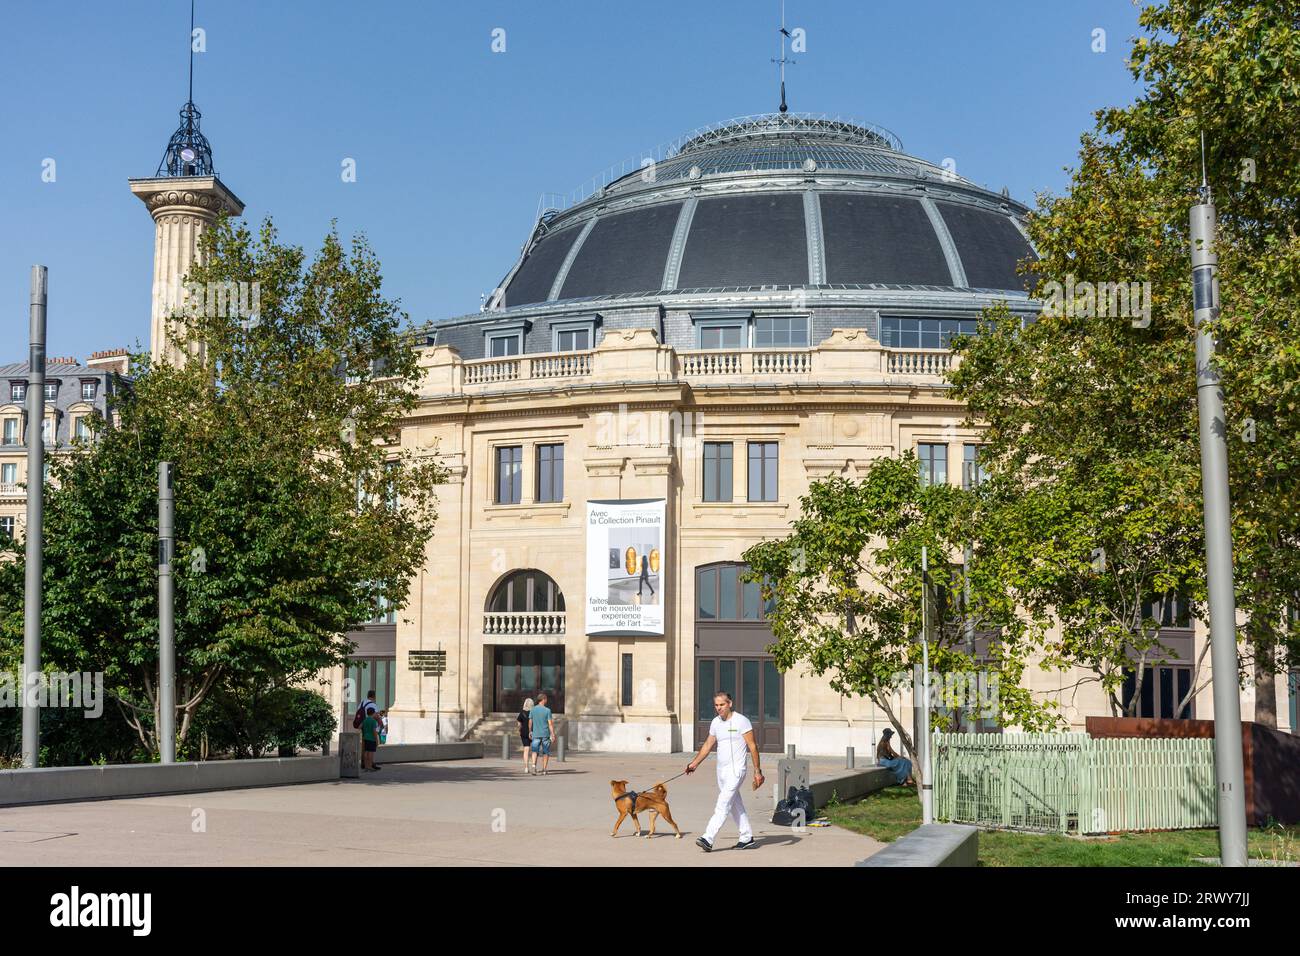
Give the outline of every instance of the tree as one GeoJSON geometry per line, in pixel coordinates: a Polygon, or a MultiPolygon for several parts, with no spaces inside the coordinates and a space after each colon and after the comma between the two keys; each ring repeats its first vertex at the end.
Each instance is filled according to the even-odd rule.
{"type": "MultiPolygon", "coordinates": [[[[1147,34],[1135,40],[1129,65],[1144,91],[1130,107],[1100,110],[1095,128],[1085,135],[1067,193],[1042,197],[1028,225],[1039,259],[1028,268],[1038,297],[1047,298],[1051,283],[1149,283],[1143,316],[1102,311],[1100,295],[1080,295],[1022,329],[1004,313],[990,313],[985,333],[958,345],[964,361],[952,378],[973,419],[988,425],[988,466],[1022,491],[1041,486],[1045,495],[1064,495],[1067,480],[1126,494],[1123,474],[1160,476],[1157,485],[1145,481],[1146,513],[1160,525],[1176,513],[1181,556],[1167,555],[1170,567],[1195,567],[1191,579],[1203,579],[1203,541],[1193,530],[1189,504],[1201,501],[1188,213],[1201,172],[1201,133],[1206,141],[1205,165],[1218,205],[1222,317],[1215,330],[1226,401],[1238,605],[1247,614],[1242,659],[1255,672],[1258,720],[1274,723],[1273,678],[1279,669],[1300,663],[1300,644],[1293,614],[1300,588],[1300,470],[1300,351],[1293,326],[1300,307],[1300,244],[1296,232],[1300,182],[1300,24],[1290,3],[1243,0],[1170,0],[1143,10],[1139,19],[1147,34]]],[[[1129,613],[1098,577],[1092,598],[1118,619],[1129,613]]],[[[1124,505],[1124,497],[1081,499],[1100,519],[1124,505]]]]}
{"type": "Polygon", "coordinates": [[[972,511],[968,493],[945,484],[924,485],[913,453],[907,452],[900,458],[878,458],[861,481],[832,478],[812,483],[790,536],[757,544],[745,552],[751,579],[762,582],[764,600],[775,598],[775,608],[768,616],[775,640],[771,649],[782,671],[805,662],[816,675],[829,675],[830,686],[842,695],[865,696],[887,715],[906,749],[914,751],[912,735],[892,703],[895,691],[921,660],[922,546],[928,547],[935,592],[931,599],[929,666],[938,674],[973,676],[982,665],[997,673],[996,717],[1031,730],[1056,725],[1049,704],[1035,702],[1019,682],[1036,631],[1007,600],[978,553],[970,566],[970,606],[961,601],[962,582],[951,567],[951,558],[961,554],[972,511]],[[982,655],[967,642],[967,616],[985,648],[982,655]]]}
{"type": "MultiPolygon", "coordinates": [[[[186,317],[179,330],[191,359],[181,367],[138,360],[143,370],[113,406],[117,424],[97,423],[94,443],[54,464],[46,492],[45,659],[67,670],[103,670],[107,690],[147,751],[158,750],[156,549],[158,461],[175,462],[175,627],[178,739],[184,742],[198,708],[221,681],[295,683],[346,659],[345,631],[375,615],[382,600],[401,607],[434,527],[434,491],[443,474],[428,450],[392,449],[401,417],[414,407],[420,371],[399,307],[382,296],[379,265],[363,238],[346,250],[333,230],[309,264],[300,248],[281,245],[268,219],[255,240],[246,227],[224,219],[204,237],[205,263],[187,277],[204,288],[225,290],[228,283],[257,283],[258,315],[231,315],[229,309],[206,309],[186,317]]],[[[21,644],[22,562],[12,562],[0,572],[5,637],[21,644]]]]}

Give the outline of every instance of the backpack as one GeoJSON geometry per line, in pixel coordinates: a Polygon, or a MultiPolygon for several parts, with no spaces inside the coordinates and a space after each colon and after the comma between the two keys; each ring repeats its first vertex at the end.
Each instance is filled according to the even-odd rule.
{"type": "Polygon", "coordinates": [[[353,729],[360,729],[365,718],[367,707],[372,703],[368,700],[363,702],[354,716],[353,725],[353,729]]]}
{"type": "Polygon", "coordinates": [[[772,822],[779,826],[805,825],[813,820],[815,816],[815,812],[812,791],[808,788],[796,788],[791,785],[786,799],[780,800],[776,806],[772,822]]]}

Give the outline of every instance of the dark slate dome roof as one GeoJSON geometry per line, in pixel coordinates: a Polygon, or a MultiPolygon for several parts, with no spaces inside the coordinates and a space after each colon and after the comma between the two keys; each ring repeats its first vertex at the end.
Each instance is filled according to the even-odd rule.
{"type": "Polygon", "coordinates": [[[569,209],[544,212],[518,261],[488,306],[495,309],[616,296],[676,294],[779,287],[1004,291],[1023,295],[1026,286],[1016,264],[1034,254],[1017,223],[1027,208],[956,176],[953,172],[904,153],[898,139],[889,131],[828,118],[786,113],[749,117],[712,127],[682,139],[660,162],[617,178],[569,209]]]}

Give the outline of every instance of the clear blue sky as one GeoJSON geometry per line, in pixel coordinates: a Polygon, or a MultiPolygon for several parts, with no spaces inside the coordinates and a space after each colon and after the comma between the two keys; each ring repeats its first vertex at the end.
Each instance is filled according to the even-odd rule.
{"type": "MultiPolygon", "coordinates": [[[[385,286],[417,322],[471,312],[509,269],[531,226],[541,192],[568,192],[593,175],[708,122],[775,109],[778,0],[661,0],[651,4],[566,0],[199,0],[197,25],[206,29],[207,52],[195,56],[195,95],[220,177],[247,205],[247,218],[274,217],[284,239],[314,248],[334,218],[345,235],[365,231],[384,266],[385,286]],[[343,158],[356,159],[357,182],[345,184],[340,175],[343,158]],[[506,52],[492,53],[492,30],[505,29],[506,52]]],[[[93,350],[148,343],[153,225],[126,179],[153,175],[186,96],[189,0],[9,0],[0,9],[0,362],[26,358],[28,269],[36,262],[50,267],[49,354],[85,357],[93,350]],[[41,182],[44,159],[56,160],[56,182],[41,182]]],[[[1139,11],[1129,0],[930,0],[918,4],[866,0],[788,0],[787,26],[806,30],[807,47],[787,73],[791,109],[842,115],[887,126],[912,154],[937,162],[953,157],[959,174],[1030,203],[1040,190],[1060,191],[1094,109],[1131,102],[1138,92],[1124,63],[1139,11]],[[1095,28],[1106,30],[1106,53],[1092,52],[1095,28]]]]}

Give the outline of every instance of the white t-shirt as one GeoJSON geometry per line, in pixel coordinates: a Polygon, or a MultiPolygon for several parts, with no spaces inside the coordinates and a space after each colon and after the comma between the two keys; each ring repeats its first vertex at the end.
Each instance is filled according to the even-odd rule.
{"type": "Polygon", "coordinates": [[[716,739],[717,755],[717,775],[739,776],[744,775],[748,768],[748,746],[743,734],[752,731],[752,724],[743,714],[733,711],[730,719],[724,722],[721,717],[715,717],[711,723],[709,733],[716,739]]]}

